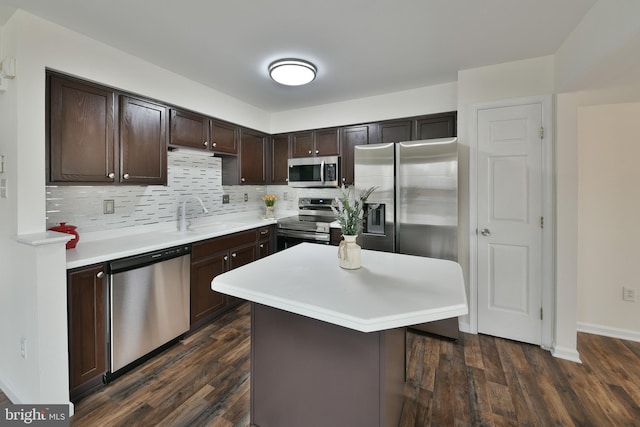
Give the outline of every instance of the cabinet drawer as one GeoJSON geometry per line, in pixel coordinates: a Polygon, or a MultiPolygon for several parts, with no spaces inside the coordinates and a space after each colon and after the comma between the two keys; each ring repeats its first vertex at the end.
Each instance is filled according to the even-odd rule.
{"type": "Polygon", "coordinates": [[[248,244],[255,244],[256,240],[256,230],[254,229],[206,240],[192,244],[192,259],[196,259],[210,255],[219,252],[227,250],[232,247],[248,244]]]}
{"type": "Polygon", "coordinates": [[[270,226],[264,226],[266,227],[261,227],[257,229],[257,239],[260,241],[266,240],[270,239],[270,238],[272,234],[272,227],[270,226]]]}

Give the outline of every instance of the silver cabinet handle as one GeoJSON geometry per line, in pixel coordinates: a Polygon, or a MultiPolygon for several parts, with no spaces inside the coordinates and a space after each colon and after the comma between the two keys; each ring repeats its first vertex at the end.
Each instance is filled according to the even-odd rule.
{"type": "Polygon", "coordinates": [[[203,144],[206,148],[207,147],[209,143],[207,142],[209,141],[204,141],[203,144]]]}
{"type": "Polygon", "coordinates": [[[125,173],[123,176],[124,179],[127,180],[131,177],[130,176],[128,173],[125,173]]]}
{"type": "Polygon", "coordinates": [[[484,236],[490,236],[491,234],[490,230],[486,228],[485,228],[481,230],[481,234],[484,236]]]}
{"type": "Polygon", "coordinates": [[[217,143],[215,142],[213,142],[212,147],[216,147],[217,145],[217,143]]]}
{"type": "Polygon", "coordinates": [[[315,150],[315,154],[319,154],[319,150],[315,150]]]}
{"type": "Polygon", "coordinates": [[[105,272],[101,271],[97,273],[96,276],[96,277],[100,279],[104,277],[104,273],[105,272]]]}
{"type": "Polygon", "coordinates": [[[245,178],[241,178],[241,182],[245,182],[245,178]]]}
{"type": "Polygon", "coordinates": [[[309,149],[308,154],[312,154],[312,151],[310,150],[309,149]]]}
{"type": "Polygon", "coordinates": [[[264,245],[262,244],[261,243],[259,247],[261,248],[264,248],[264,245]]]}
{"type": "Polygon", "coordinates": [[[111,179],[115,178],[115,174],[112,172],[108,174],[107,177],[111,179]]]}
{"type": "Polygon", "coordinates": [[[225,255],[223,259],[225,260],[223,261],[228,261],[228,256],[225,255]]]}
{"type": "Polygon", "coordinates": [[[261,235],[265,235],[269,233],[269,230],[264,230],[260,232],[261,235]]]}
{"type": "Polygon", "coordinates": [[[236,253],[232,253],[232,257],[234,258],[238,255],[236,253]]]}

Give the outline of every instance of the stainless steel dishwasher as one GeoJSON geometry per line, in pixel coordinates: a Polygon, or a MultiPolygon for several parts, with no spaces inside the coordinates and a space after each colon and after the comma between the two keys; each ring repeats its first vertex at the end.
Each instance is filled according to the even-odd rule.
{"type": "Polygon", "coordinates": [[[184,245],[158,251],[112,261],[108,263],[110,295],[110,371],[105,377],[105,383],[128,369],[122,369],[133,363],[185,333],[190,326],[190,245],[184,245]]]}

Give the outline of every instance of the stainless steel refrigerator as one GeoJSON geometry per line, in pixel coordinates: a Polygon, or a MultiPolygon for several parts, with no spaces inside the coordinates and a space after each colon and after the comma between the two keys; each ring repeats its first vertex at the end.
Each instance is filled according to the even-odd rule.
{"type": "MultiPolygon", "coordinates": [[[[457,206],[458,194],[457,187],[458,171],[457,138],[438,139],[391,143],[360,145],[355,147],[354,158],[355,187],[357,191],[373,186],[377,187],[368,200],[365,224],[358,243],[365,249],[377,250],[452,260],[457,261],[457,206]]],[[[412,328],[453,338],[458,338],[458,318],[414,326],[412,328]]]]}

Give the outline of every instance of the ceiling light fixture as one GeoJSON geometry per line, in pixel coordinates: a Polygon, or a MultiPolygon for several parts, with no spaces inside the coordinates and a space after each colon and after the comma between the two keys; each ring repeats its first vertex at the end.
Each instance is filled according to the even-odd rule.
{"type": "Polygon", "coordinates": [[[309,83],[315,79],[317,70],[315,66],[310,62],[298,59],[281,59],[270,64],[268,68],[270,77],[275,81],[281,84],[291,86],[299,86],[309,83]]]}

